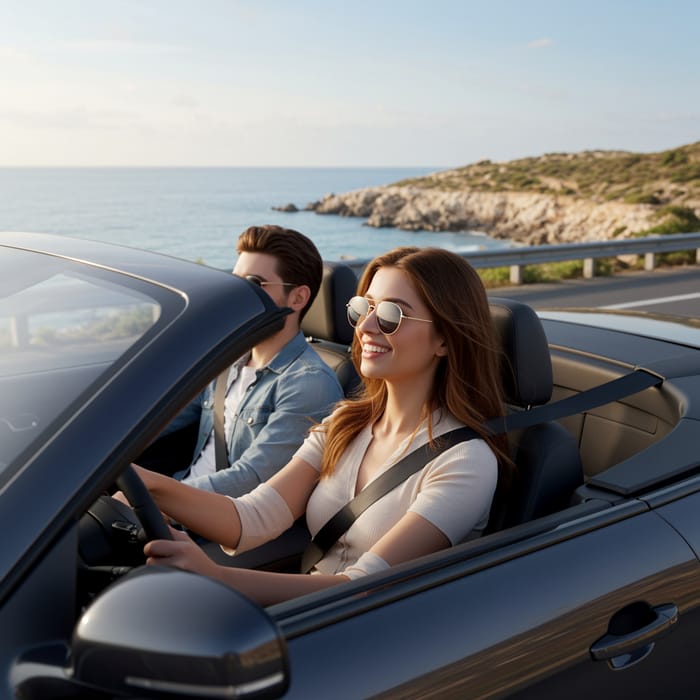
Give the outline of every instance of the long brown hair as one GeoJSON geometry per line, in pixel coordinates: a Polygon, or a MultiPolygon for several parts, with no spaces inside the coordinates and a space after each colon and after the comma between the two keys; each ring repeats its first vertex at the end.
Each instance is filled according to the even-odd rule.
{"type": "MultiPolygon", "coordinates": [[[[499,478],[507,479],[511,466],[505,436],[488,436],[483,427],[484,420],[504,414],[503,393],[499,369],[500,351],[492,323],[485,289],[477,273],[465,259],[449,251],[437,248],[400,247],[377,257],[368,264],[358,284],[357,293],[364,296],[378,268],[391,267],[401,270],[407,275],[430,312],[437,335],[445,339],[447,354],[439,360],[432,392],[425,407],[431,445],[435,443],[432,433],[431,413],[437,409],[446,410],[485,439],[499,458],[499,478]]],[[[327,436],[321,471],[323,477],[330,475],[343,452],[365,426],[375,422],[384,412],[387,399],[386,383],[380,378],[363,377],[363,386],[356,396],[339,404],[331,419],[324,424],[327,436]]],[[[360,367],[361,347],[355,335],[352,345],[352,360],[359,373],[360,367]]]]}

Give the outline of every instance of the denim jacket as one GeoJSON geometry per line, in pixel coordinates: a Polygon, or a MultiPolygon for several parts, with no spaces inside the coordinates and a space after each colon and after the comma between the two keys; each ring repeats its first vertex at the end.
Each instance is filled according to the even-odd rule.
{"type": "MultiPolygon", "coordinates": [[[[211,474],[183,479],[186,483],[202,489],[236,497],[248,492],[269,478],[288,462],[304,440],[310,427],[330,413],[335,403],[344,396],[335,374],[308,343],[300,332],[286,344],[266,366],[257,370],[255,379],[246,392],[238,408],[227,446],[230,467],[211,474]]],[[[198,458],[213,429],[214,387],[214,382],[174,420],[180,425],[199,416],[199,434],[193,458],[198,458]]],[[[228,379],[229,385],[235,380],[241,367],[247,358],[242,358],[231,367],[228,379]]]]}

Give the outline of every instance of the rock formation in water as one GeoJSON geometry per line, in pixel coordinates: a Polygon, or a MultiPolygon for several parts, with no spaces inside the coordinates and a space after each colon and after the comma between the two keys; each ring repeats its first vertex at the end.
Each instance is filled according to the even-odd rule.
{"type": "Polygon", "coordinates": [[[651,205],[637,205],[612,202],[597,203],[565,196],[519,192],[447,192],[409,187],[386,186],[359,190],[340,195],[326,195],[315,208],[316,213],[364,217],[370,227],[392,227],[407,230],[448,231],[481,231],[495,238],[531,244],[557,243],[609,239],[616,235],[649,229],[654,210],[651,205]]]}

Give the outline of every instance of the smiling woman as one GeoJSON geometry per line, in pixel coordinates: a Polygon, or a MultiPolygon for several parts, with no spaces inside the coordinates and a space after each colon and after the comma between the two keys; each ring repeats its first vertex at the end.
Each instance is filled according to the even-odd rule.
{"type": "Polygon", "coordinates": [[[311,533],[318,533],[335,513],[406,454],[424,444],[435,446],[445,433],[466,426],[474,430],[474,437],[431,457],[420,469],[365,510],[316,562],[311,576],[240,570],[215,564],[184,533],[175,533],[175,541],[151,541],[145,548],[149,563],[169,565],[205,573],[228,584],[266,605],[367,575],[480,535],[486,526],[498,478],[506,482],[510,463],[503,438],[490,435],[482,421],[504,413],[498,349],[485,292],[477,274],[463,258],[441,249],[405,247],[380,256],[369,264],[348,307],[349,319],[355,326],[352,357],[363,378],[365,388],[357,397],[341,402],[333,413],[313,430],[287,466],[250,493],[235,499],[198,491],[172,479],[140,469],[140,473],[162,511],[188,528],[239,553],[280,535],[304,514],[311,533]],[[457,300],[452,291],[458,288],[465,291],[457,300]]]}

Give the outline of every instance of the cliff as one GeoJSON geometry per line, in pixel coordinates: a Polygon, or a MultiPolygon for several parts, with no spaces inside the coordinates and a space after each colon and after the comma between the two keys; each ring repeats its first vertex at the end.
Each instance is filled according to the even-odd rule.
{"type": "Polygon", "coordinates": [[[637,154],[615,151],[591,151],[575,154],[552,154],[502,163],[486,161],[384,186],[357,190],[342,194],[329,194],[306,207],[320,214],[364,217],[368,226],[433,231],[482,231],[491,237],[529,244],[558,243],[626,237],[644,232],[672,232],[700,230],[700,147],[698,143],[654,154],[637,154]]]}

